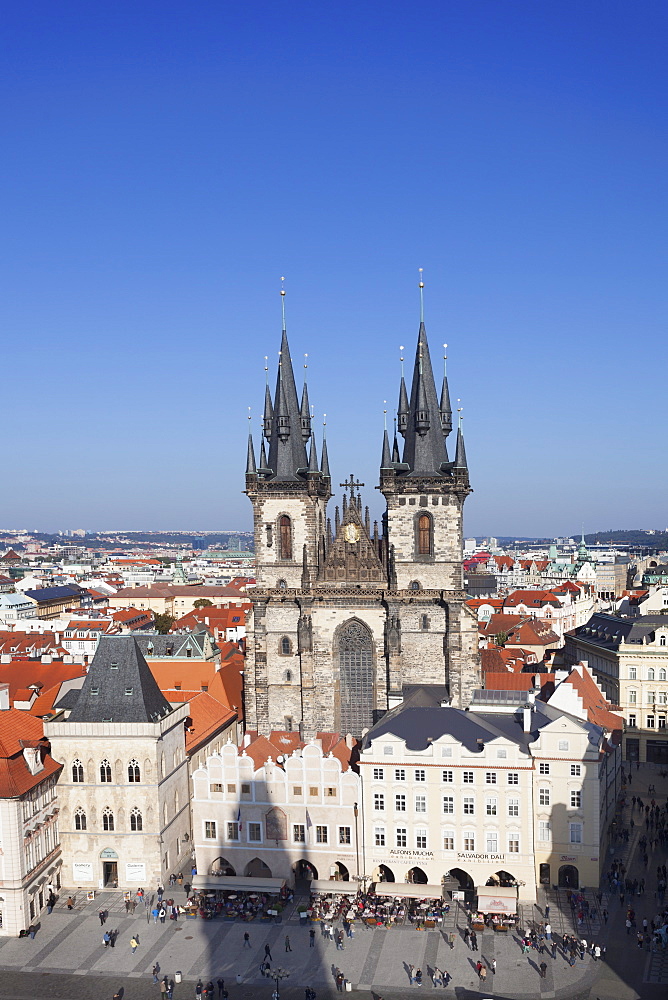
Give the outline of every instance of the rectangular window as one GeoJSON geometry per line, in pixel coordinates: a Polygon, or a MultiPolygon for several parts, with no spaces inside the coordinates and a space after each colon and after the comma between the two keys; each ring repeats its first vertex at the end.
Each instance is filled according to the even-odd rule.
{"type": "Polygon", "coordinates": [[[495,832],[486,832],[486,849],[487,853],[498,853],[498,834],[495,832]]]}
{"type": "Polygon", "coordinates": [[[328,827],[323,825],[322,826],[318,825],[316,828],[316,842],[322,844],[328,844],[328,827]]]}
{"type": "Polygon", "coordinates": [[[546,787],[540,787],[539,790],[539,804],[542,806],[550,806],[550,789],[546,787]]]}
{"type": "Polygon", "coordinates": [[[649,729],[654,729],[655,727],[655,719],[654,715],[648,715],[646,718],[646,727],[649,729]]]}
{"type": "Polygon", "coordinates": [[[396,781],[406,781],[406,774],[405,769],[395,769],[394,776],[396,781]]]}
{"type": "Polygon", "coordinates": [[[227,784],[227,792],[231,794],[235,794],[236,792],[236,784],[230,783],[231,784],[227,784]]]}
{"type": "Polygon", "coordinates": [[[305,826],[302,824],[293,824],[293,842],[298,843],[305,843],[305,826]]]}
{"type": "Polygon", "coordinates": [[[558,750],[561,752],[569,752],[569,740],[558,740],[558,750]]]}
{"type": "Polygon", "coordinates": [[[326,797],[335,797],[336,795],[336,788],[334,787],[326,787],[325,792],[326,797]]]}
{"type": "Polygon", "coordinates": [[[453,770],[443,770],[442,775],[442,781],[448,783],[453,783],[453,770]]]}
{"type": "Polygon", "coordinates": [[[633,705],[637,705],[637,692],[634,688],[628,691],[629,697],[629,704],[633,705]]]}
{"type": "Polygon", "coordinates": [[[507,783],[510,785],[519,785],[519,774],[516,772],[508,772],[507,779],[507,783]]]}
{"type": "Polygon", "coordinates": [[[210,783],[210,792],[215,793],[223,793],[223,787],[222,783],[210,783]]]}
{"type": "Polygon", "coordinates": [[[442,747],[441,750],[441,756],[444,757],[451,757],[453,756],[453,752],[452,747],[442,747]]]}
{"type": "Polygon", "coordinates": [[[475,835],[472,831],[464,832],[463,841],[464,847],[464,851],[469,852],[475,852],[475,835]]]}
{"type": "Polygon", "coordinates": [[[427,809],[426,802],[426,795],[415,795],[415,811],[418,813],[426,813],[427,809]]]}
{"type": "Polygon", "coordinates": [[[454,850],[454,836],[452,832],[443,832],[443,850],[454,850]]]}
{"type": "Polygon", "coordinates": [[[655,704],[655,692],[653,691],[648,691],[647,694],[647,702],[650,706],[651,705],[655,704]]]}
{"type": "Polygon", "coordinates": [[[348,826],[339,827],[339,844],[344,845],[350,845],[351,841],[351,828],[348,826]]]}
{"type": "Polygon", "coordinates": [[[473,783],[474,779],[473,771],[463,771],[463,783],[473,783]]]}
{"type": "Polygon", "coordinates": [[[316,786],[310,786],[309,789],[309,795],[312,797],[317,797],[318,795],[318,787],[316,786]]]}
{"type": "Polygon", "coordinates": [[[426,771],[423,769],[416,769],[414,773],[415,781],[418,782],[426,782],[426,771]]]}
{"type": "Polygon", "coordinates": [[[486,784],[497,784],[497,776],[496,772],[486,772],[486,784]]]}
{"type": "Polygon", "coordinates": [[[508,817],[519,817],[519,799],[515,798],[508,798],[508,817]]]}
{"type": "Polygon", "coordinates": [[[497,798],[486,798],[486,816],[497,816],[497,798]]]}
{"type": "Polygon", "coordinates": [[[629,727],[635,728],[637,724],[637,720],[636,715],[635,713],[631,713],[630,715],[629,713],[628,721],[629,727]]]}
{"type": "Polygon", "coordinates": [[[256,822],[248,822],[248,841],[253,843],[257,843],[261,842],[261,824],[256,822]]]}
{"type": "Polygon", "coordinates": [[[581,776],[581,765],[577,764],[570,764],[570,772],[571,776],[581,776]]]}
{"type": "Polygon", "coordinates": [[[395,810],[405,812],[406,810],[406,796],[403,794],[396,794],[395,797],[395,810]]]}
{"type": "Polygon", "coordinates": [[[570,795],[570,804],[571,808],[581,808],[581,790],[571,790],[570,795]]]}
{"type": "Polygon", "coordinates": [[[250,794],[251,790],[251,787],[249,783],[242,783],[241,786],[241,793],[244,794],[250,794]]]}
{"type": "Polygon", "coordinates": [[[381,846],[385,846],[385,829],[377,826],[374,830],[374,834],[375,846],[379,847],[381,846]]]}
{"type": "Polygon", "coordinates": [[[551,841],[551,825],[549,821],[539,821],[538,826],[538,841],[548,843],[551,841]]]}
{"type": "Polygon", "coordinates": [[[569,823],[569,842],[572,844],[582,844],[582,823],[569,823]]]}
{"type": "Polygon", "coordinates": [[[416,832],[416,849],[427,849],[427,831],[423,829],[417,829],[416,832]]]}
{"type": "Polygon", "coordinates": [[[227,841],[239,841],[239,824],[235,821],[233,822],[227,822],[227,841]]]}
{"type": "Polygon", "coordinates": [[[393,747],[390,745],[386,745],[383,747],[383,751],[384,755],[390,756],[393,755],[393,747]]]}
{"type": "Polygon", "coordinates": [[[629,667],[629,679],[636,680],[637,678],[637,668],[635,667],[629,667]]]}
{"type": "Polygon", "coordinates": [[[539,773],[542,775],[550,775],[550,764],[541,762],[539,765],[539,773]]]}
{"type": "Polygon", "coordinates": [[[300,786],[293,786],[293,795],[298,797],[302,795],[302,787],[300,786]]]}
{"type": "Polygon", "coordinates": [[[407,832],[406,828],[397,828],[396,833],[396,847],[407,847],[407,832]]]}
{"type": "Polygon", "coordinates": [[[205,821],[205,839],[216,839],[216,821],[205,821]]]}
{"type": "Polygon", "coordinates": [[[384,780],[384,768],[373,768],[373,780],[384,780]]]}
{"type": "Polygon", "coordinates": [[[443,812],[446,814],[454,814],[454,796],[443,796],[443,812]]]}
{"type": "Polygon", "coordinates": [[[475,812],[475,803],[473,797],[463,797],[463,811],[465,815],[473,815],[475,812]]]}
{"type": "Polygon", "coordinates": [[[508,833],[508,853],[519,853],[519,833],[508,833]]]}
{"type": "Polygon", "coordinates": [[[383,793],[374,793],[374,811],[384,811],[385,807],[385,797],[383,793]]]}

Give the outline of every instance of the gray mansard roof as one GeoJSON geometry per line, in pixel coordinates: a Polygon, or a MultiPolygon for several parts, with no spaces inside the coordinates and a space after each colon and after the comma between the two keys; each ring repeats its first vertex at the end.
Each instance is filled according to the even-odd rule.
{"type": "Polygon", "coordinates": [[[625,618],[597,612],[584,624],[568,634],[567,641],[579,642],[616,652],[622,642],[641,645],[648,641],[652,641],[657,627],[668,625],[668,615],[653,614],[632,618],[625,618]]]}
{"type": "Polygon", "coordinates": [[[67,721],[73,722],[154,723],[169,714],[173,709],[160,690],[133,636],[108,636],[102,635],[77,700],[67,721]]]}

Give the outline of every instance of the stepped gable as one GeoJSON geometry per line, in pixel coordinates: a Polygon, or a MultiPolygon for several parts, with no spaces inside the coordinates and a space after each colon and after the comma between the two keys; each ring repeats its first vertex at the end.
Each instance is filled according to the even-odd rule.
{"type": "Polygon", "coordinates": [[[102,636],[76,703],[69,716],[68,722],[155,723],[173,710],[161,692],[133,635],[123,636],[102,636]]]}
{"type": "Polygon", "coordinates": [[[318,583],[330,584],[335,583],[346,584],[351,583],[387,585],[387,578],[382,564],[366,529],[357,501],[353,499],[348,503],[335,537],[329,546],[326,557],[318,578],[318,583]]]}

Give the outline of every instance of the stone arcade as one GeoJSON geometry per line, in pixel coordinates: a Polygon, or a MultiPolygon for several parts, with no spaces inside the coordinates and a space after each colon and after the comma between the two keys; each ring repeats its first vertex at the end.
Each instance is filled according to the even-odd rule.
{"type": "Polygon", "coordinates": [[[470,490],[463,435],[457,429],[454,459],[448,457],[446,441],[453,425],[446,377],[438,399],[425,328],[420,322],[410,396],[401,376],[397,419],[404,450],[384,432],[379,486],[387,504],[380,531],[361,504],[360,483],[349,477],[341,513],[337,506],[333,526],[326,513],[332,492],[326,441],[318,461],[306,383],[299,402],[284,322],[275,394],[266,389],[262,441],[257,462],[252,436],[247,447],[246,493],[253,504],[257,587],[252,593],[253,618],[246,670],[247,725],[262,733],[301,726],[306,738],[326,729],[360,736],[400,697],[403,684],[425,683],[446,685],[451,705],[465,708],[479,682],[476,625],[464,602],[462,571],[462,518],[464,501],[470,490]]]}

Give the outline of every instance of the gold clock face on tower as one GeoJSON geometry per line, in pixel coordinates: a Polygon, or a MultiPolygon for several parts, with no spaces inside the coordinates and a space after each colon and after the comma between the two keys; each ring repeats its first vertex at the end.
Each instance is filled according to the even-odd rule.
{"type": "Polygon", "coordinates": [[[345,541],[351,544],[354,544],[358,542],[360,537],[360,531],[359,526],[353,523],[345,525],[343,534],[345,541]]]}

